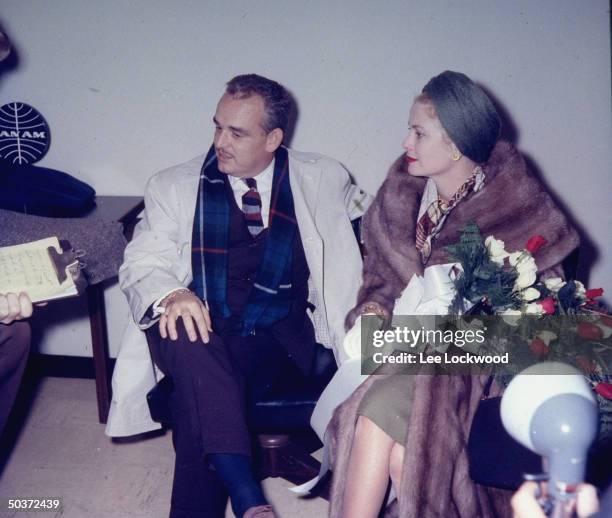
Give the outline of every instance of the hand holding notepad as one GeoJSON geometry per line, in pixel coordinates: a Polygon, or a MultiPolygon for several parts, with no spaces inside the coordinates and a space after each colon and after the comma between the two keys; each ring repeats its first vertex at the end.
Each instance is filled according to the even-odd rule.
{"type": "Polygon", "coordinates": [[[63,251],[57,237],[51,237],[45,239],[13,246],[0,248],[0,293],[15,293],[26,292],[33,302],[37,302],[73,296],[77,295],[85,283],[80,271],[80,267],[76,252],[70,251],[63,251]]]}
{"type": "MultiPolygon", "coordinates": [[[[9,325],[15,321],[16,321],[28,318],[32,315],[33,310],[33,306],[31,301],[26,293],[23,292],[19,294],[11,293],[0,293],[0,324],[9,325]]],[[[37,305],[45,305],[48,303],[44,302],[37,305]]]]}

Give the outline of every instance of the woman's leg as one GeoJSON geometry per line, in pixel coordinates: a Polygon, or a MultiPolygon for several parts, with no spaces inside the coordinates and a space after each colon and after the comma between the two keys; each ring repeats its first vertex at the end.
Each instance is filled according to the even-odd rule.
{"type": "Polygon", "coordinates": [[[394,440],[373,422],[365,416],[359,416],[356,426],[355,435],[350,456],[345,490],[343,500],[343,518],[375,518],[379,515],[389,483],[389,462],[394,440]]]}
{"type": "Polygon", "coordinates": [[[401,481],[403,464],[405,451],[405,447],[399,443],[395,442],[391,450],[389,460],[389,469],[391,481],[396,495],[399,501],[401,493],[401,481]]]}

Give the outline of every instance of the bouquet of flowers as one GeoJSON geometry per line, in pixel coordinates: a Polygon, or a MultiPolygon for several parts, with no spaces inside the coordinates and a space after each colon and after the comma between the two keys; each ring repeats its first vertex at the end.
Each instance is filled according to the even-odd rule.
{"type": "Polygon", "coordinates": [[[495,337],[477,353],[486,354],[496,348],[511,351],[512,363],[503,367],[496,373],[504,384],[526,367],[539,361],[558,361],[570,364],[581,370],[593,388],[599,403],[603,421],[612,431],[612,318],[605,307],[597,300],[603,293],[603,288],[587,289],[581,282],[574,280],[565,281],[558,277],[539,279],[533,254],[547,244],[546,238],[538,235],[529,238],[524,249],[510,252],[505,249],[505,243],[493,236],[483,237],[477,225],[470,223],[464,229],[457,243],[446,248],[450,256],[461,265],[461,270],[454,280],[456,294],[449,310],[453,315],[497,315],[502,318],[488,319],[490,328],[493,321],[495,328],[488,333],[495,337]]]}

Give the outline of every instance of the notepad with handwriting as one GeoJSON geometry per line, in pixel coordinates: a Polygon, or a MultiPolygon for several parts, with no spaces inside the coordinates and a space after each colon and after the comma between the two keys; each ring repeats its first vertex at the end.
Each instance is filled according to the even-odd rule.
{"type": "Polygon", "coordinates": [[[78,294],[78,290],[70,271],[75,266],[78,271],[78,261],[71,259],[71,263],[58,268],[57,263],[53,258],[63,253],[57,236],[44,239],[18,245],[0,248],[0,293],[15,293],[26,292],[33,302],[38,302],[73,296],[78,294]],[[50,252],[50,246],[56,253],[50,252]]]}

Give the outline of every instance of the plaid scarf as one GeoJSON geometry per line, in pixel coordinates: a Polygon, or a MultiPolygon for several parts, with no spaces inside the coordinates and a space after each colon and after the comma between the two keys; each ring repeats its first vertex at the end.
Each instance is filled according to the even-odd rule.
{"type": "MultiPolygon", "coordinates": [[[[247,336],[256,326],[267,327],[287,315],[291,301],[291,268],[293,243],[297,228],[293,199],[289,179],[289,166],[287,149],[280,146],[276,152],[269,216],[268,231],[262,261],[237,330],[240,335],[247,336]]],[[[201,299],[207,301],[212,315],[227,318],[232,315],[227,301],[228,240],[230,207],[227,195],[227,176],[218,170],[216,155],[212,146],[201,169],[192,236],[192,264],[193,280],[190,287],[201,299]]]]}
{"type": "Polygon", "coordinates": [[[416,248],[420,252],[422,263],[426,264],[431,254],[431,242],[440,231],[449,212],[472,190],[476,192],[481,188],[484,180],[484,174],[480,166],[476,166],[469,178],[465,181],[448,201],[444,201],[438,196],[427,208],[423,214],[418,220],[416,228],[416,248]]]}

